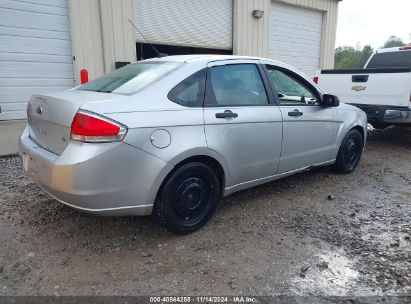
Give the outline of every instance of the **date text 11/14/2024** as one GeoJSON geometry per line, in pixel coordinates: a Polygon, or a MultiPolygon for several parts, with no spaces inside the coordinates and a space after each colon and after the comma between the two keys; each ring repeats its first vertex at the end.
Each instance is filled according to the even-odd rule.
{"type": "Polygon", "coordinates": [[[159,297],[150,297],[150,303],[257,303],[256,298],[252,297],[244,296],[199,296],[192,297],[188,296],[163,296],[159,297]]]}

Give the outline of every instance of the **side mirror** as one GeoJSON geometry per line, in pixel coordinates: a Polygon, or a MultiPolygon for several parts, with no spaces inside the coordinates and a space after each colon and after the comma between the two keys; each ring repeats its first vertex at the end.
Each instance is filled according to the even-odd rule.
{"type": "Polygon", "coordinates": [[[329,94],[324,94],[322,98],[321,106],[326,107],[335,107],[339,106],[340,102],[339,98],[337,96],[329,94]]]}

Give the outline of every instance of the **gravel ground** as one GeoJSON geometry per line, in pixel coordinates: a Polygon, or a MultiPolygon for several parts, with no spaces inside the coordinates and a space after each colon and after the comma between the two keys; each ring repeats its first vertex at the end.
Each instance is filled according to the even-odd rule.
{"type": "Polygon", "coordinates": [[[18,157],[0,158],[0,295],[235,295],[411,295],[411,132],[395,128],[372,132],[359,168],[351,175],[336,175],[328,168],[317,169],[235,194],[223,200],[219,209],[207,226],[194,234],[178,237],[163,230],[151,217],[139,218],[110,218],[87,215],[65,207],[47,195],[24,174],[18,157]]]}

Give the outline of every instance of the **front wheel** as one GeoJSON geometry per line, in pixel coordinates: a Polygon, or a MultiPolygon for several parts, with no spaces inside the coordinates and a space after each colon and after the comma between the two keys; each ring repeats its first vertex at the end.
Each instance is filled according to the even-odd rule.
{"type": "Polygon", "coordinates": [[[193,232],[201,228],[210,219],[216,208],[220,198],[220,190],[219,181],[214,171],[208,166],[199,162],[192,162],[184,165],[176,169],[166,181],[159,193],[154,208],[154,214],[163,226],[169,230],[177,234],[185,234],[193,232]]]}
{"type": "Polygon", "coordinates": [[[364,144],[362,136],[358,130],[352,129],[354,130],[349,131],[345,137],[340,147],[335,165],[335,168],[338,173],[348,174],[354,171],[358,164],[361,158],[362,153],[364,144]]]}

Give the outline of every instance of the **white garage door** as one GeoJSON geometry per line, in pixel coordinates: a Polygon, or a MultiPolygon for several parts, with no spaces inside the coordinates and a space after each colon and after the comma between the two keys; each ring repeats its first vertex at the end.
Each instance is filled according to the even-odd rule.
{"type": "Polygon", "coordinates": [[[268,49],[269,58],[287,63],[301,70],[310,77],[314,76],[320,65],[321,42],[322,34],[323,15],[321,12],[300,7],[283,4],[272,1],[269,25],[269,51],[268,49]]]}
{"type": "Polygon", "coordinates": [[[1,109],[0,120],[26,118],[26,104],[32,94],[52,90],[60,90],[74,86],[74,76],[71,49],[67,0],[26,0],[22,1],[0,0],[0,105],[1,109]]]}
{"type": "MultiPolygon", "coordinates": [[[[232,45],[233,3],[233,0],[175,0],[171,1],[165,0],[134,0],[135,24],[139,30],[151,43],[158,44],[196,47],[203,48],[223,49],[232,50],[232,45]]],[[[136,33],[136,40],[139,42],[146,42],[140,34],[136,33]]]]}

